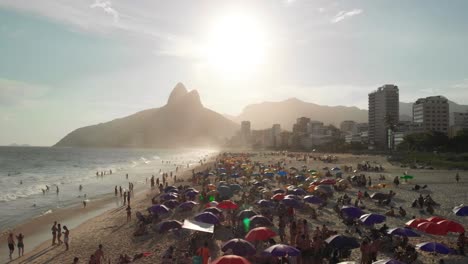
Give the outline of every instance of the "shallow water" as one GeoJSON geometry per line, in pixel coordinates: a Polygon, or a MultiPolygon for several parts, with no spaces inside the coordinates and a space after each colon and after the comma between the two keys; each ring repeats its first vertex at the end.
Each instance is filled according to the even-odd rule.
{"type": "Polygon", "coordinates": [[[25,147],[0,147],[0,213],[0,229],[4,230],[24,222],[31,218],[50,213],[58,208],[62,208],[79,203],[86,199],[92,202],[94,198],[114,192],[114,186],[120,186],[124,189],[128,188],[128,181],[134,182],[135,188],[145,183],[149,173],[159,177],[159,172],[175,172],[176,166],[183,167],[196,164],[213,150],[196,150],[192,149],[176,150],[141,149],[93,149],[71,148],[25,147]],[[96,176],[96,172],[107,171],[105,176],[96,176]],[[132,172],[127,180],[125,175],[130,169],[132,172]],[[42,193],[49,185],[50,191],[42,193]],[[79,189],[79,185],[83,186],[82,192],[79,189]],[[59,188],[58,194],[55,190],[59,188]],[[113,173],[109,174],[110,169],[113,173]]]}

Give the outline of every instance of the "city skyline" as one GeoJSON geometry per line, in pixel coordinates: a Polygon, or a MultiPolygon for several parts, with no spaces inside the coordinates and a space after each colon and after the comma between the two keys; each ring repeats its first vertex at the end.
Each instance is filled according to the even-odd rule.
{"type": "Polygon", "coordinates": [[[267,101],[281,101],[292,97],[322,105],[345,105],[367,109],[367,94],[386,83],[394,83],[400,87],[400,101],[413,102],[419,98],[435,95],[442,95],[460,104],[468,104],[468,77],[465,70],[468,66],[468,55],[463,51],[468,44],[468,31],[464,11],[468,5],[465,1],[452,1],[443,5],[435,1],[416,2],[398,1],[379,2],[371,1],[239,1],[233,2],[205,1],[193,2],[173,1],[169,4],[152,1],[129,2],[117,0],[109,1],[93,0],[85,1],[47,0],[36,3],[20,0],[1,0],[0,5],[0,129],[4,132],[0,144],[23,143],[38,145],[50,145],[76,128],[115,119],[146,109],[162,106],[171,90],[177,82],[183,82],[188,88],[199,90],[204,106],[224,114],[237,115],[246,105],[267,101]]]}

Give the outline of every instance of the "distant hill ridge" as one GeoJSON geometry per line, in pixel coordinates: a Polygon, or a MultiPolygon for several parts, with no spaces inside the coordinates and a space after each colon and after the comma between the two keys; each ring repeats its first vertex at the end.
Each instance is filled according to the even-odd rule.
{"type": "Polygon", "coordinates": [[[225,139],[233,135],[238,128],[236,123],[211,110],[204,107],[196,90],[188,91],[182,83],[178,83],[170,94],[166,106],[141,111],[129,116],[113,120],[105,123],[79,128],[68,134],[54,146],[59,147],[123,147],[146,148],[167,148],[222,145],[225,139]]]}

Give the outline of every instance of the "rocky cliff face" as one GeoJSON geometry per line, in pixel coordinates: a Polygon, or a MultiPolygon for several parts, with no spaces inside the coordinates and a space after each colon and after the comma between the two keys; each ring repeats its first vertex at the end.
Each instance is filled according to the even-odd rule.
{"type": "Polygon", "coordinates": [[[183,84],[178,83],[171,93],[166,105],[160,108],[148,109],[123,118],[100,124],[77,129],[66,136],[55,145],[59,147],[126,147],[149,148],[168,148],[179,147],[210,146],[222,144],[225,138],[233,135],[238,128],[238,125],[215,112],[203,107],[198,92],[194,90],[188,92],[183,84]]]}

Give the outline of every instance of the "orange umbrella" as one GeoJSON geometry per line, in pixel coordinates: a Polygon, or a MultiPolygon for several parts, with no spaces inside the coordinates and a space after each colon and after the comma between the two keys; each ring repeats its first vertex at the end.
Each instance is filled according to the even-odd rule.
{"type": "Polygon", "coordinates": [[[276,236],[277,234],[273,231],[270,229],[266,227],[257,227],[259,228],[255,228],[249,231],[245,237],[246,240],[250,242],[259,241],[264,241],[276,236]]]}

